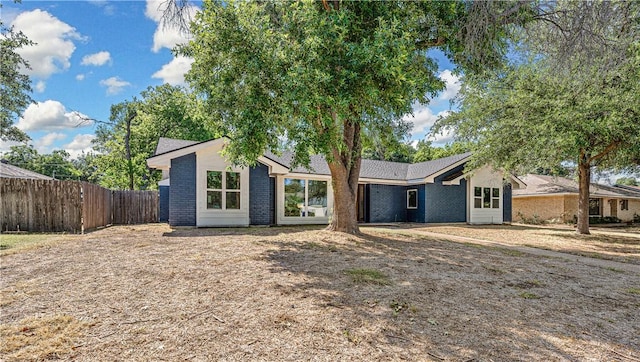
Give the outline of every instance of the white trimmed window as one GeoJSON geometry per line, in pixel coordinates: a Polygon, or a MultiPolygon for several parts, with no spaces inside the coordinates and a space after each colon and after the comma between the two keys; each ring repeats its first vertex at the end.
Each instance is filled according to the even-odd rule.
{"type": "Polygon", "coordinates": [[[327,181],[288,178],[284,178],[284,217],[328,217],[328,185],[327,181]]]}
{"type": "Polygon", "coordinates": [[[407,209],[417,209],[418,203],[418,190],[416,189],[410,189],[408,190],[407,191],[407,209]]]}
{"type": "Polygon", "coordinates": [[[478,187],[474,187],[474,208],[489,208],[500,209],[500,188],[478,187]]]}
{"type": "Polygon", "coordinates": [[[236,210],[240,209],[240,172],[211,171],[207,171],[206,190],[207,209],[232,210],[236,210]]]}

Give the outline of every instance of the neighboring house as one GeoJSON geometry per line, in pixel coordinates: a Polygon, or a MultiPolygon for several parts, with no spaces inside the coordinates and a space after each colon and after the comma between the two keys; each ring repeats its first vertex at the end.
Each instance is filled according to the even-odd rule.
{"type": "MultiPolygon", "coordinates": [[[[194,227],[303,224],[327,224],[331,218],[333,206],[333,196],[329,167],[322,156],[311,156],[310,169],[299,167],[291,168],[291,153],[280,156],[268,153],[259,158],[256,166],[249,168],[235,167],[219,154],[227,141],[223,138],[200,142],[195,142],[160,138],[155,155],[147,160],[148,167],[163,170],[163,179],[160,183],[161,219],[164,215],[172,227],[185,226],[194,227]]],[[[504,182],[502,172],[494,171],[487,167],[479,169],[468,175],[463,173],[464,167],[471,155],[468,153],[431,161],[413,164],[363,159],[358,187],[357,211],[359,221],[365,223],[398,222],[442,223],[447,222],[462,222],[484,224],[499,224],[511,221],[511,189],[525,186],[515,177],[504,182]]]]}
{"type": "MultiPolygon", "coordinates": [[[[526,184],[526,188],[513,191],[512,218],[516,221],[521,221],[523,217],[527,219],[535,218],[541,221],[571,222],[577,217],[578,209],[578,182],[566,178],[550,176],[529,174],[520,178],[526,184]]],[[[640,190],[632,187],[618,185],[612,186],[591,183],[590,191],[589,215],[596,217],[616,217],[625,222],[632,221],[635,213],[640,215],[640,190]]]]}
{"type": "Polygon", "coordinates": [[[0,160],[0,178],[14,178],[33,179],[54,180],[54,178],[44,175],[9,164],[6,160],[0,160]]]}

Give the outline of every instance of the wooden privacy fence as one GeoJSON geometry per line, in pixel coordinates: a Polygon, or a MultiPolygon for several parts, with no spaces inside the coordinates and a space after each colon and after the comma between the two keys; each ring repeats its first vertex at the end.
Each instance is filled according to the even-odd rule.
{"type": "Polygon", "coordinates": [[[158,222],[159,202],[157,191],[113,191],[87,182],[7,178],[0,178],[0,223],[1,231],[60,232],[78,233],[112,224],[133,224],[158,222]]]}

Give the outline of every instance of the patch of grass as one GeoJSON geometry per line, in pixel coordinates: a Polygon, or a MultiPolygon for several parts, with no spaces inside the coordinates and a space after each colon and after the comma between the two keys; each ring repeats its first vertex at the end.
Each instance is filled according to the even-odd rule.
{"type": "Polygon", "coordinates": [[[90,327],[88,323],[82,322],[69,315],[56,315],[45,317],[28,317],[14,325],[0,324],[0,338],[3,342],[0,346],[0,354],[4,355],[9,360],[38,360],[59,359],[72,352],[76,340],[82,336],[84,329],[90,327]]]}
{"type": "Polygon", "coordinates": [[[512,256],[521,257],[525,255],[525,253],[514,249],[502,247],[489,247],[493,250],[499,251],[503,254],[508,256],[512,256]]]}
{"type": "Polygon", "coordinates": [[[625,291],[628,293],[640,295],[640,288],[629,288],[625,291]]]}
{"type": "Polygon", "coordinates": [[[519,293],[519,296],[525,299],[540,299],[540,295],[539,297],[537,294],[526,291],[523,291],[519,293]]]}
{"type": "Polygon", "coordinates": [[[618,269],[614,267],[607,267],[606,269],[610,271],[612,271],[618,273],[624,273],[624,270],[618,269]]]}
{"type": "Polygon", "coordinates": [[[345,272],[350,275],[353,282],[357,284],[366,284],[387,285],[391,284],[389,278],[383,273],[377,270],[373,269],[349,269],[345,272]]]}
{"type": "Polygon", "coordinates": [[[0,255],[11,254],[21,250],[36,248],[50,244],[60,238],[60,234],[0,234],[0,255]]]}
{"type": "Polygon", "coordinates": [[[343,333],[349,342],[350,342],[356,345],[359,343],[359,338],[353,333],[349,330],[344,330],[343,333]]]}

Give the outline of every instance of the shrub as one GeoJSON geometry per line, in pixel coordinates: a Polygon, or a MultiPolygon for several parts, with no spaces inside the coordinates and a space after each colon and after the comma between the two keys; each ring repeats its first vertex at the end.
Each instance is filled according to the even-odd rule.
{"type": "Polygon", "coordinates": [[[618,218],[613,216],[607,216],[605,217],[590,217],[589,219],[589,223],[592,224],[604,224],[617,223],[621,223],[621,219],[618,218]]]}

